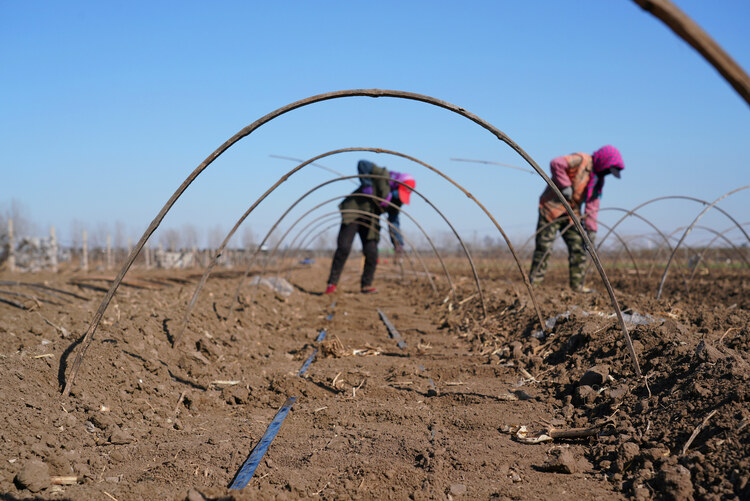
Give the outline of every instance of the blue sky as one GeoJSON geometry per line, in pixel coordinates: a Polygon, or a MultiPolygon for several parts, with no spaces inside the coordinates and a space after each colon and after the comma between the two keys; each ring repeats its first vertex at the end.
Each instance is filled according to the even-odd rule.
{"type": "MultiPolygon", "coordinates": [[[[0,0],[0,78],[1,213],[18,201],[41,231],[54,224],[65,243],[82,227],[114,233],[116,225],[135,240],[182,181],[208,155],[245,125],[288,103],[323,92],[357,88],[383,88],[421,93],[456,104],[492,123],[520,145],[546,170],[552,157],[614,143],[622,151],[626,165],[622,180],[608,179],[601,206],[629,208],[656,196],[685,195],[710,200],[750,182],[750,108],[708,63],[663,24],[628,0],[413,2],[16,2],[0,0]]],[[[272,121],[225,153],[195,182],[162,223],[164,228],[197,227],[204,240],[219,227],[226,231],[258,196],[295,164],[269,155],[307,158],[342,147],[380,147],[407,153],[441,169],[475,194],[519,241],[535,229],[537,199],[544,186],[539,177],[511,169],[450,161],[454,158],[469,158],[523,165],[521,158],[483,129],[465,119],[425,104],[391,99],[348,98],[312,105],[272,121]]],[[[490,223],[466,199],[438,177],[398,158],[349,152],[319,163],[353,175],[357,159],[364,157],[395,170],[413,172],[420,190],[433,200],[466,235],[496,235],[490,223]]],[[[679,0],[675,3],[694,19],[746,70],[750,67],[750,1],[679,0]]],[[[294,199],[332,174],[310,166],[277,190],[246,222],[260,236],[294,199]]],[[[689,223],[702,207],[693,203],[669,202],[652,205],[642,213],[667,232],[689,223]]],[[[447,229],[424,202],[415,201],[407,210],[438,235],[447,229]]],[[[750,189],[720,204],[742,222],[749,220],[750,189]]],[[[352,185],[343,181],[318,192],[296,215],[324,200],[352,190],[352,185]]],[[[712,215],[705,223],[721,231],[732,224],[712,215]]],[[[632,224],[630,233],[648,232],[646,225],[632,224]]],[[[602,222],[614,222],[618,216],[602,213],[602,222]]]]}

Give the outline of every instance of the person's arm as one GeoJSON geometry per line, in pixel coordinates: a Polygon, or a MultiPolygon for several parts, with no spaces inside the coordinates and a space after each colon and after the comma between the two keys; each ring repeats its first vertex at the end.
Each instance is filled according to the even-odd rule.
{"type": "Polygon", "coordinates": [[[568,173],[568,168],[578,166],[582,160],[581,156],[575,155],[563,156],[554,158],[550,163],[551,179],[560,190],[564,197],[571,202],[573,194],[572,181],[568,173]]]}
{"type": "Polygon", "coordinates": [[[585,207],[584,228],[590,233],[595,233],[598,229],[597,218],[598,220],[598,213],[600,205],[600,198],[595,198],[586,202],[585,207]]]}
{"type": "MultiPolygon", "coordinates": [[[[572,185],[572,181],[569,176],[567,170],[569,166],[567,158],[564,155],[553,159],[550,163],[551,178],[558,188],[562,189],[572,185]]],[[[580,157],[576,157],[580,160],[580,157]]]]}
{"type": "Polygon", "coordinates": [[[388,220],[390,224],[389,227],[389,232],[393,246],[396,251],[400,251],[404,247],[404,242],[403,237],[400,230],[400,211],[392,208],[388,212],[388,220]]]}

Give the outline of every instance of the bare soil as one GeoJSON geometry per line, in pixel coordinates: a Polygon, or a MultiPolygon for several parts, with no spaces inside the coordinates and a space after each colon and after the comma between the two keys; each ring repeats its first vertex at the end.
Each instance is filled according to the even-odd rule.
{"type": "Polygon", "coordinates": [[[482,276],[488,313],[485,318],[470,275],[453,272],[458,295],[449,296],[445,280],[435,279],[442,292],[435,296],[426,281],[404,278],[392,263],[381,264],[376,281],[379,293],[362,296],[358,289],[358,260],[351,258],[338,292],[322,296],[328,261],[296,268],[290,276],[296,291],[284,298],[265,287],[244,286],[237,311],[227,314],[241,273],[224,271],[209,279],[183,338],[173,347],[185,307],[200,277],[199,272],[132,271],[108,308],[69,397],[60,394],[79,342],[109,283],[95,274],[0,274],[0,279],[49,286],[53,290],[19,284],[0,287],[20,295],[0,294],[0,499],[17,499],[327,499],[750,499],[749,273],[745,270],[711,271],[692,280],[688,291],[678,278],[670,282],[661,300],[655,300],[655,277],[638,282],[626,270],[613,272],[612,281],[624,312],[651,316],[649,324],[629,326],[646,379],[637,379],[609,300],[599,283],[592,295],[566,291],[562,270],[552,270],[546,283],[536,290],[545,318],[569,312],[541,337],[532,304],[521,283],[484,269],[482,276]],[[227,489],[287,397],[299,397],[249,484],[240,491],[227,489]],[[596,427],[588,436],[531,444],[520,442],[514,432],[522,424],[534,432],[596,427]],[[383,310],[407,344],[400,350],[376,311],[383,310]],[[303,377],[298,370],[316,347],[321,349],[303,377]],[[72,485],[51,485],[51,477],[74,477],[72,485]],[[328,336],[319,347],[314,341],[323,328],[328,336]]]}

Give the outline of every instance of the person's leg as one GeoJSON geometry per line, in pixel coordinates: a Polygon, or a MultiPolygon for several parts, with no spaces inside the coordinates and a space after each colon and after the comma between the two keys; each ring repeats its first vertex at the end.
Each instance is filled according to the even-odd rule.
{"type": "Polygon", "coordinates": [[[583,238],[575,227],[571,226],[568,230],[563,233],[562,236],[568,248],[569,256],[569,284],[572,289],[578,291],[582,290],[586,261],[586,252],[584,246],[583,238]]]}
{"type": "Polygon", "coordinates": [[[374,239],[367,239],[369,228],[370,227],[363,224],[358,231],[362,242],[363,252],[365,260],[363,272],[361,278],[361,290],[369,289],[372,285],[377,265],[378,255],[378,240],[374,239]]]}
{"type": "Polygon", "coordinates": [[[529,278],[533,285],[538,285],[543,281],[546,271],[551,249],[562,220],[559,219],[550,223],[540,214],[536,232],[536,243],[533,255],[529,278]]]}
{"type": "Polygon", "coordinates": [[[341,225],[337,239],[337,247],[332,260],[331,268],[327,284],[335,286],[338,282],[346,261],[350,253],[354,237],[357,232],[358,223],[345,224],[341,225]]]}

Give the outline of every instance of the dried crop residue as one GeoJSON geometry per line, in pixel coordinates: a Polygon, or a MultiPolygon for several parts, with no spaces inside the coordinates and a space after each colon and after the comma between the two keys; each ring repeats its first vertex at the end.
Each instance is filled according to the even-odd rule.
{"type": "Polygon", "coordinates": [[[537,291],[545,317],[569,311],[543,339],[530,336],[538,327],[529,301],[502,278],[483,277],[490,317],[483,319],[477,297],[458,304],[475,293],[471,281],[457,277],[459,301],[433,297],[429,284],[401,279],[389,263],[379,267],[376,295],[358,293],[356,263],[352,262],[335,296],[322,296],[326,263],[294,271],[290,278],[296,290],[286,299],[261,286],[253,302],[247,288],[238,310],[225,320],[240,274],[227,272],[208,281],[189,326],[177,347],[171,345],[199,274],[133,271],[133,281],[153,283],[154,287],[122,287],[108,309],[69,398],[59,396],[66,370],[103,292],[72,284],[69,275],[26,275],[22,278],[86,296],[57,302],[18,300],[26,310],[0,302],[0,380],[5,404],[0,411],[0,490],[13,498],[72,499],[300,498],[529,499],[612,499],[621,496],[748,497],[749,448],[747,276],[728,275],[700,277],[690,294],[666,291],[662,301],[652,300],[651,288],[638,290],[626,277],[612,279],[625,309],[664,320],[631,329],[647,380],[634,380],[631,363],[605,295],[567,293],[553,277],[537,291]],[[239,492],[226,488],[280,407],[290,396],[299,397],[249,484],[239,492]],[[519,442],[511,433],[523,424],[534,432],[597,428],[594,434],[531,445],[519,442]],[[402,334],[407,347],[398,349],[378,314],[379,307],[402,334]],[[318,355],[301,378],[297,372],[317,347],[318,355]],[[323,345],[314,341],[322,328],[328,331],[323,345]]]}

